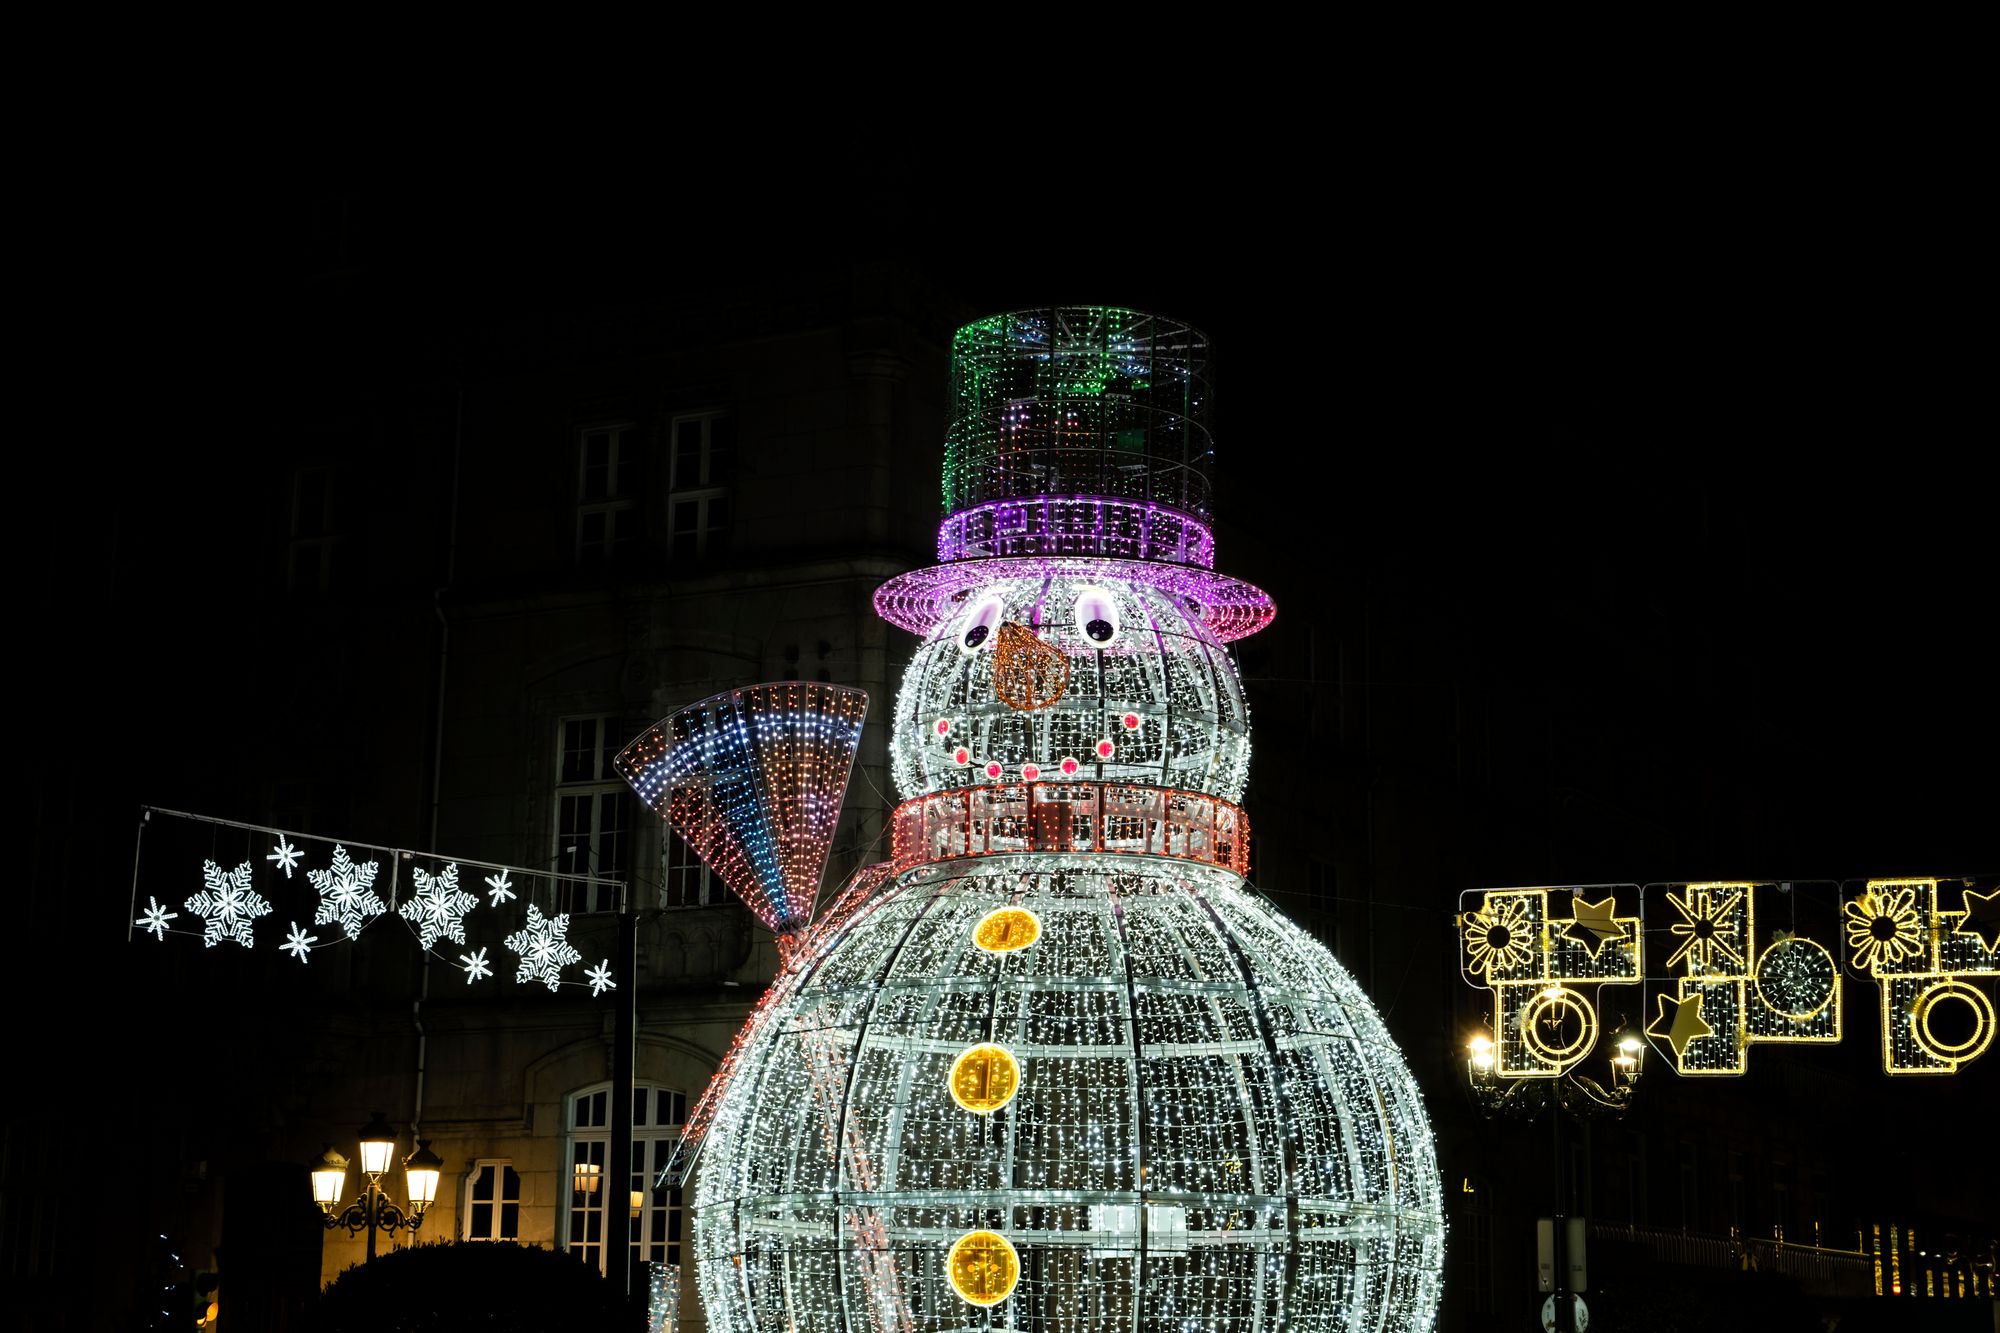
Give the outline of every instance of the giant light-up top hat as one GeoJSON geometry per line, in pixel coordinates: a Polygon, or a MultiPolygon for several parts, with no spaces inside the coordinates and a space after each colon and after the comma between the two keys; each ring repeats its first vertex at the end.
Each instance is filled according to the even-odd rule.
{"type": "Polygon", "coordinates": [[[891,578],[875,595],[879,614],[925,639],[905,680],[891,728],[893,775],[904,800],[989,783],[1092,781],[1240,799],[1249,755],[1247,708],[1225,645],[1268,624],[1274,609],[1265,592],[1215,570],[1211,527],[1214,451],[1209,437],[1208,340],[1186,324],[1135,311],[1098,307],[1057,307],[992,316],[960,328],[952,344],[953,408],[946,442],[938,565],[891,578]]]}
{"type": "Polygon", "coordinates": [[[1209,340],[1188,325],[1141,312],[1105,307],[1055,307],[990,316],[959,329],[952,348],[954,411],[946,442],[942,492],[947,513],[936,544],[942,564],[892,578],[876,595],[877,611],[897,626],[925,636],[962,609],[968,595],[1002,577],[1078,573],[1132,580],[1165,590],[1203,619],[1217,640],[1227,642],[1259,630],[1272,616],[1272,600],[1258,588],[1213,571],[1212,503],[1213,448],[1209,432],[1209,340]]]}

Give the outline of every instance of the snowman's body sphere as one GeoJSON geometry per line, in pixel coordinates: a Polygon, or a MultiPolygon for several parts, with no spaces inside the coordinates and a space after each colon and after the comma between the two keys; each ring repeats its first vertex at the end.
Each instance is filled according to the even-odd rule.
{"type": "Polygon", "coordinates": [[[697,1283],[717,1333],[926,1333],[994,1327],[1067,1333],[1408,1333],[1433,1323],[1443,1246],[1442,1197],[1431,1138],[1416,1085],[1370,1003],[1336,960],[1244,884],[1249,716],[1227,645],[1270,620],[1270,599],[1213,565],[1207,338],[1181,323],[1119,308],[1064,307],[989,316],[957,331],[938,566],[903,572],[876,591],[878,612],[921,638],[891,718],[893,878],[863,879],[795,950],[739,1046],[701,1150],[695,1183],[697,1283]],[[980,922],[1009,907],[1032,913],[1040,934],[982,935],[980,922]]]}
{"type": "Polygon", "coordinates": [[[1366,997],[1328,952],[1222,869],[1154,859],[1032,854],[951,862],[908,870],[816,949],[746,1050],[704,1148],[696,1189],[699,1282],[711,1327],[736,1333],[976,1328],[1155,1331],[1411,1329],[1430,1326],[1442,1247],[1441,1192],[1419,1092],[1366,997]],[[1019,1253],[1020,1281],[1007,1301],[983,1309],[959,1297],[945,1276],[953,1240],[982,1227],[1004,1234],[1019,1253]],[[1019,1062],[1019,1092],[994,1115],[971,1114],[954,1101],[947,1080],[956,1055],[983,1042],[1005,1046],[1019,1062]],[[990,952],[973,941],[978,921],[1008,904],[1029,908],[1041,922],[1037,941],[1014,952],[990,952]]]}

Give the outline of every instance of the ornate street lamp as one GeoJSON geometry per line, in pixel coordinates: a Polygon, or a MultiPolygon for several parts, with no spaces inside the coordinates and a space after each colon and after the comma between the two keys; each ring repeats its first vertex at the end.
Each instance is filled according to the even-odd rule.
{"type": "Polygon", "coordinates": [[[1561,1109],[1580,1115],[1620,1115],[1627,1109],[1644,1069],[1646,1042],[1628,1025],[1611,1038],[1611,1078],[1605,1083],[1575,1071],[1540,1077],[1504,1077],[1497,1071],[1498,1058],[1492,1031],[1482,1027],[1471,1034],[1466,1043],[1467,1086],[1479,1111],[1488,1118],[1502,1115],[1533,1120],[1552,1102],[1561,1109]]]}
{"type": "Polygon", "coordinates": [[[312,1174],[315,1202],[321,1207],[327,1229],[343,1227],[352,1235],[367,1230],[367,1260],[376,1257],[376,1232],[418,1231],[427,1210],[434,1202],[442,1173],[443,1160],[430,1150],[428,1139],[418,1139],[416,1148],[404,1161],[408,1201],[408,1211],[392,1202],[381,1187],[381,1178],[390,1170],[398,1137],[379,1110],[359,1132],[360,1166],[366,1182],[360,1195],[343,1210],[340,1206],[349,1160],[328,1145],[312,1174]]]}
{"type": "Polygon", "coordinates": [[[1636,1029],[1624,1023],[1611,1039],[1609,1087],[1572,1069],[1540,1077],[1501,1077],[1492,1029],[1483,1027],[1472,1033],[1466,1041],[1468,1088],[1483,1116],[1536,1119],[1545,1108],[1551,1111],[1553,1138],[1551,1171],[1557,1202],[1552,1224],[1555,1328],[1566,1330],[1573,1326],[1573,1295],[1567,1290],[1566,1219],[1568,1192],[1564,1180],[1566,1166],[1562,1127],[1565,1114],[1618,1117],[1628,1108],[1643,1070],[1646,1044],[1636,1029]]]}
{"type": "Polygon", "coordinates": [[[1628,1026],[1622,1029],[1614,1039],[1614,1052],[1610,1059],[1614,1073],[1614,1086],[1628,1090],[1635,1086],[1643,1070],[1646,1044],[1636,1030],[1628,1026]]]}

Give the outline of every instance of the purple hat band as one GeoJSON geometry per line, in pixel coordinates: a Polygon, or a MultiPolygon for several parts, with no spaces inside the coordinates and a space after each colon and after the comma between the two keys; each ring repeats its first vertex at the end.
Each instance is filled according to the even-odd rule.
{"type": "Polygon", "coordinates": [[[1155,588],[1182,600],[1221,642],[1229,642],[1253,633],[1271,621],[1275,609],[1268,594],[1246,582],[1196,566],[1082,555],[1059,554],[959,560],[948,564],[905,572],[880,585],[873,600],[878,615],[901,628],[925,637],[959,611],[972,591],[998,581],[1022,577],[1069,576],[1092,579],[1124,580],[1155,588]]]}
{"type": "Polygon", "coordinates": [[[941,525],[936,545],[941,561],[1005,557],[1078,556],[1159,562],[1213,569],[1215,545],[1209,525],[1176,509],[1142,501],[1086,495],[997,499],[954,512],[941,525]]]}

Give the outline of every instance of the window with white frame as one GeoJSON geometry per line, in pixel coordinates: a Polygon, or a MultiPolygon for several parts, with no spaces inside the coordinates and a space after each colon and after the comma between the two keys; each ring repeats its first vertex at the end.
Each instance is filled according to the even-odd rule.
{"type": "Polygon", "coordinates": [[[520,1178],[508,1159],[483,1159],[476,1161],[467,1178],[461,1216],[464,1220],[464,1239],[482,1241],[511,1241],[519,1239],[520,1178]]]}
{"type": "Polygon", "coordinates": [[[634,1262],[680,1263],[684,1221],[682,1191],[656,1184],[678,1138],[687,1107],[684,1093],[641,1082],[633,1090],[632,1159],[622,1181],[607,1173],[612,1087],[602,1085],[573,1093],[568,1102],[568,1206],[565,1210],[564,1248],[601,1271],[605,1269],[607,1205],[627,1208],[634,1262]]]}
{"type": "Polygon", "coordinates": [[[316,465],[300,467],[294,477],[292,513],[287,560],[287,589],[295,595],[318,596],[336,591],[341,586],[346,567],[340,558],[342,541],[339,478],[336,468],[316,465]]]}
{"type": "MultiPolygon", "coordinates": [[[[557,783],[555,787],[552,862],[562,874],[624,880],[631,834],[629,819],[632,798],[628,786],[618,778],[611,762],[625,740],[611,715],[562,718],[557,727],[557,783]]],[[[558,880],[558,910],[574,914],[617,910],[615,885],[558,880]]]]}
{"type": "Polygon", "coordinates": [[[735,452],[734,419],[727,412],[710,411],[677,415],[671,422],[671,471],[668,502],[668,543],[671,560],[696,562],[721,553],[728,547],[730,497],[728,490],[735,452]]]}
{"type": "Polygon", "coordinates": [[[594,565],[625,557],[636,547],[639,530],[638,475],[640,460],[640,429],[629,422],[585,427],[581,430],[579,447],[576,555],[579,564],[594,565]]]}
{"type": "Polygon", "coordinates": [[[728,895],[720,879],[695,853],[685,840],[669,828],[663,830],[661,905],[668,907],[689,907],[727,902],[728,895]]]}

